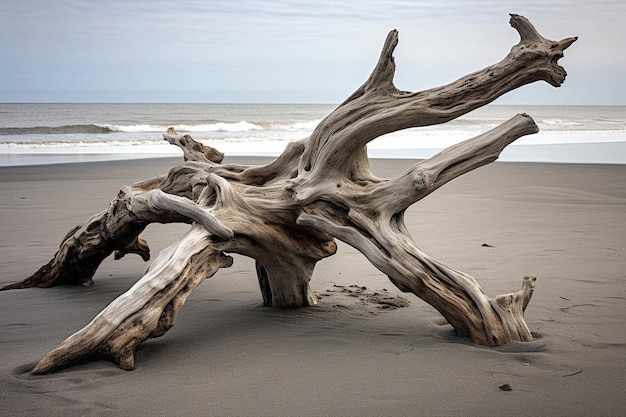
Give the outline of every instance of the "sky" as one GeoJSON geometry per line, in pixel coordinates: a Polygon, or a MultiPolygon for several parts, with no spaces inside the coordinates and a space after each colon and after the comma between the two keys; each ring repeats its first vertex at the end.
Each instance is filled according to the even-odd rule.
{"type": "Polygon", "coordinates": [[[257,0],[119,0],[97,1],[69,0],[0,0],[0,102],[172,102],[339,103],[368,78],[389,30],[398,29],[400,40],[394,54],[397,65],[395,83],[400,90],[418,91],[444,84],[501,60],[520,39],[509,23],[509,12],[527,16],[543,36],[555,40],[573,36],[580,36],[560,61],[569,74],[563,86],[556,89],[543,82],[524,87],[498,99],[497,104],[626,105],[626,2],[622,0],[355,0],[351,1],[257,0]]]}

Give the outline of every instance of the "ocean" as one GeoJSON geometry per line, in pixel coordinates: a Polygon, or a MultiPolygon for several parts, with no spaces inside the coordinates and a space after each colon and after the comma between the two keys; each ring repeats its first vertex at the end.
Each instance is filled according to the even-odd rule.
{"type": "MultiPolygon", "coordinates": [[[[162,135],[170,126],[229,155],[277,156],[288,142],[306,138],[320,121],[337,106],[331,104],[45,104],[0,103],[0,166],[10,166],[170,156],[181,156],[183,151],[163,141],[162,135]]],[[[422,159],[431,156],[445,147],[487,131],[518,113],[528,113],[540,127],[540,133],[522,138],[504,150],[500,160],[537,162],[626,164],[626,106],[522,106],[488,105],[448,123],[396,132],[379,138],[369,144],[367,153],[374,158],[401,158],[422,159]]]]}

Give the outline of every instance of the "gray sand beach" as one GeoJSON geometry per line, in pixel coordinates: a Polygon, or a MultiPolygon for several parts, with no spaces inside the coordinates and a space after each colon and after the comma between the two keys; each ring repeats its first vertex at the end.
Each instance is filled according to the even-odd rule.
{"type": "MultiPolygon", "coordinates": [[[[124,372],[108,361],[86,362],[51,375],[33,376],[28,372],[39,359],[84,325],[139,278],[147,265],[137,256],[106,260],[97,272],[94,286],[0,291],[0,414],[7,416],[548,416],[618,416],[626,411],[626,165],[495,163],[460,177],[407,210],[406,223],[419,247],[431,256],[475,277],[489,296],[518,290],[525,274],[539,278],[525,318],[536,340],[493,348],[479,347],[457,336],[437,311],[411,294],[402,294],[354,248],[339,243],[338,254],[317,264],[311,287],[320,294],[319,307],[289,310],[263,308],[252,259],[236,256],[234,265],[201,284],[189,298],[172,329],[162,337],[144,342],[136,351],[136,370],[124,372]],[[408,299],[408,307],[383,301],[408,299]]],[[[107,206],[120,187],[167,171],[178,159],[164,159],[0,168],[0,286],[21,280],[50,260],[64,235],[74,226],[107,206]]],[[[180,237],[188,225],[151,225],[142,236],[149,242],[153,256],[180,237]]],[[[372,170],[379,176],[392,177],[411,165],[411,160],[372,160],[372,170]]],[[[230,158],[230,162],[255,163],[263,158],[230,158]]]]}

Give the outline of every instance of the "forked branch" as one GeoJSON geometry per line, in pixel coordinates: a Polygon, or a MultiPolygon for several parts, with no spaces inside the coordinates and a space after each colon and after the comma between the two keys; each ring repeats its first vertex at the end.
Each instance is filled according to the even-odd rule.
{"type": "Polygon", "coordinates": [[[543,80],[558,88],[565,79],[566,72],[557,62],[563,55],[563,51],[578,38],[567,38],[557,42],[543,38],[525,17],[512,14],[510,23],[520,34],[520,41],[502,61],[466,76],[446,85],[415,93],[400,92],[393,85],[395,65],[392,53],[397,44],[397,31],[392,31],[387,38],[378,62],[368,81],[332,113],[322,121],[313,133],[300,166],[302,171],[312,171],[324,176],[330,168],[342,171],[342,175],[355,170],[354,165],[362,161],[365,146],[371,141],[385,134],[409,128],[433,125],[447,122],[489,103],[508,92],[532,82],[543,80]]]}

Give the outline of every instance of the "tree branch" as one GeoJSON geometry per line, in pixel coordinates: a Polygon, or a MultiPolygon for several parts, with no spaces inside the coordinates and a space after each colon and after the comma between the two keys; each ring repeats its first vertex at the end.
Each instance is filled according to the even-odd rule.
{"type": "Polygon", "coordinates": [[[538,128],[531,117],[525,114],[519,114],[491,130],[480,135],[449,147],[428,159],[417,163],[403,174],[378,186],[371,193],[371,199],[381,206],[381,210],[391,214],[397,213],[404,210],[416,202],[422,199],[453,179],[496,160],[504,148],[522,136],[538,132],[538,128]]]}
{"type": "Polygon", "coordinates": [[[179,135],[173,127],[170,127],[162,137],[171,144],[177,146],[183,150],[185,161],[199,161],[209,163],[221,163],[225,155],[216,149],[196,141],[190,135],[179,135]]]}
{"type": "Polygon", "coordinates": [[[232,266],[232,259],[207,246],[208,232],[197,226],[191,229],[181,241],[164,250],[150,267],[146,275],[127,291],[112,302],[85,327],[65,340],[61,345],[42,359],[31,372],[35,374],[43,374],[69,365],[81,359],[92,356],[105,357],[111,359],[123,369],[134,369],[134,349],[147,338],[160,336],[174,325],[174,317],[189,295],[200,282],[216,273],[221,268],[232,266]]]}
{"type": "Polygon", "coordinates": [[[185,197],[167,194],[159,190],[152,190],[135,196],[134,200],[134,204],[131,209],[134,215],[147,222],[163,222],[164,213],[170,212],[175,213],[173,219],[179,214],[183,219],[188,219],[196,222],[202,225],[206,230],[219,237],[226,240],[231,240],[234,236],[233,231],[221,223],[210,211],[191,200],[185,197]]]}
{"type": "Polygon", "coordinates": [[[512,15],[510,24],[520,33],[521,40],[501,62],[463,77],[447,85],[411,94],[403,93],[391,88],[394,64],[392,52],[397,40],[391,33],[384,47],[380,59],[368,81],[348,100],[322,121],[312,134],[300,165],[300,173],[304,175],[310,172],[309,176],[327,175],[330,167],[341,175],[359,176],[354,164],[362,162],[365,144],[382,135],[407,128],[440,124],[451,120],[489,103],[506,93],[528,83],[543,80],[556,87],[560,86],[566,75],[565,70],[557,64],[563,53],[577,38],[567,38],[557,42],[546,39],[539,35],[527,19],[517,15],[512,15]]]}
{"type": "Polygon", "coordinates": [[[340,105],[340,107],[366,94],[373,95],[379,94],[384,95],[396,94],[400,91],[394,86],[393,81],[395,74],[395,63],[393,53],[398,43],[398,30],[391,30],[387,36],[378,61],[368,80],[347,99],[340,105]]]}
{"type": "Polygon", "coordinates": [[[409,237],[404,233],[406,229],[400,215],[390,219],[379,217],[367,220],[362,216],[358,226],[352,223],[341,209],[326,203],[318,203],[307,207],[297,220],[298,224],[321,230],[354,247],[366,256],[375,267],[388,276],[391,282],[403,291],[413,293],[436,308],[454,328],[459,335],[469,336],[475,343],[488,346],[502,345],[514,341],[532,341],[532,336],[524,320],[523,313],[530,299],[534,285],[534,279],[525,278],[522,291],[492,299],[486,296],[475,279],[469,275],[452,269],[433,259],[418,249],[409,237]]]}

